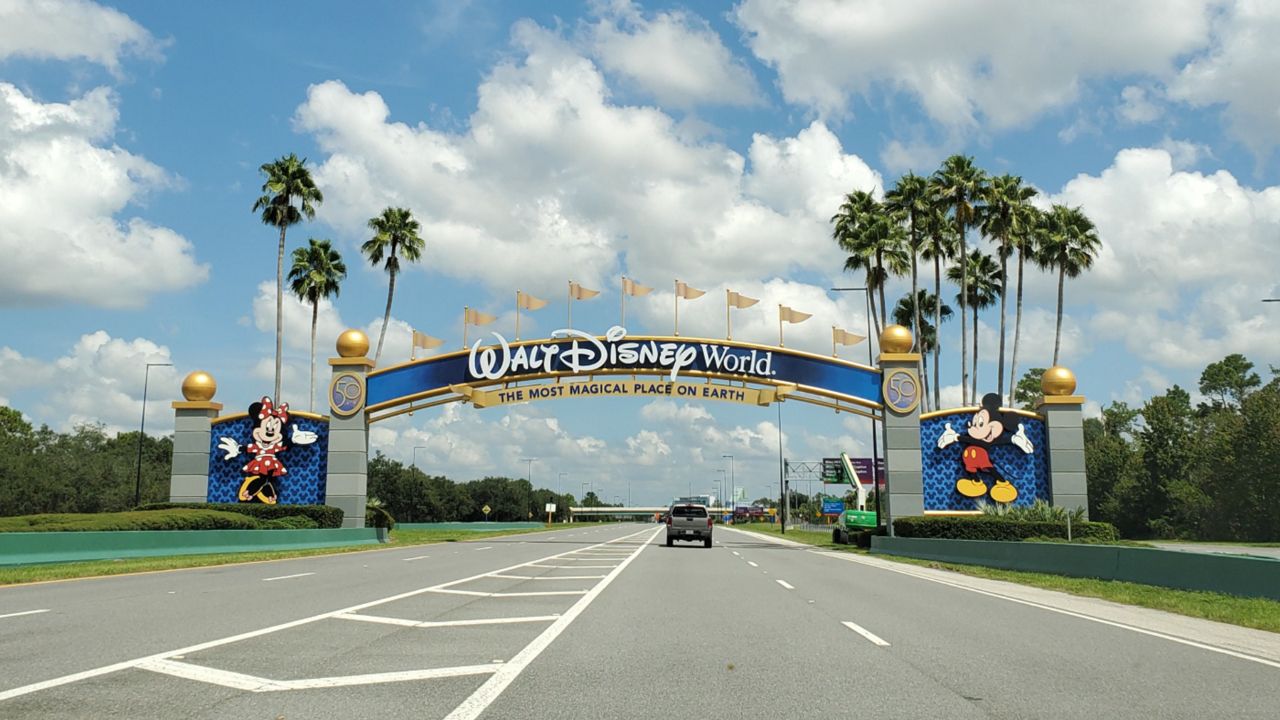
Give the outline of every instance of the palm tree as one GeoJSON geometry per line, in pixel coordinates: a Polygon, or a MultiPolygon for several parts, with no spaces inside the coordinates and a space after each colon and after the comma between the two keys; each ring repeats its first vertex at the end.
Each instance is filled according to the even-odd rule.
{"type": "Polygon", "coordinates": [[[347,270],[340,254],[332,248],[329,240],[317,240],[309,239],[309,248],[295,248],[292,257],[293,262],[289,275],[291,291],[301,300],[312,304],[313,309],[311,327],[310,411],[314,412],[316,326],[318,317],[318,302],[323,298],[339,296],[341,280],[345,279],[347,270]]]}
{"type": "MultiPolygon", "coordinates": [[[[974,205],[984,196],[987,183],[986,173],[974,165],[971,156],[953,155],[945,160],[942,166],[935,174],[939,194],[951,208],[956,225],[960,250],[959,261],[961,266],[967,266],[967,252],[965,236],[965,228],[976,220],[979,206],[974,205]]],[[[962,402],[968,403],[967,391],[968,379],[966,301],[970,294],[966,285],[968,278],[967,273],[963,273],[960,278],[962,286],[960,295],[962,331],[962,402]]]]}
{"type": "Polygon", "coordinates": [[[864,271],[871,313],[877,335],[881,328],[880,316],[876,313],[874,291],[878,269],[875,259],[874,247],[867,243],[868,228],[882,212],[881,206],[869,191],[856,190],[847,194],[837,213],[829,219],[833,226],[833,238],[844,252],[850,253],[843,268],[849,272],[864,271]]]}
{"type": "Polygon", "coordinates": [[[285,250],[286,228],[306,218],[314,218],[316,206],[323,202],[323,195],[317,187],[306,167],[306,159],[300,159],[293,153],[263,165],[259,168],[267,177],[262,187],[263,195],[255,201],[252,210],[257,213],[260,209],[262,223],[279,228],[276,300],[277,312],[274,393],[273,398],[277,404],[280,400],[281,371],[282,365],[283,266],[285,250]]]}
{"type": "Polygon", "coordinates": [[[992,179],[984,199],[986,203],[981,222],[982,234],[997,239],[1000,262],[1000,334],[997,393],[1003,396],[1004,390],[1008,275],[1007,270],[1008,258],[1012,254],[1018,213],[1037,193],[1036,189],[1022,185],[1022,177],[1005,174],[992,179]]]}
{"type": "Polygon", "coordinates": [[[1045,214],[1038,208],[1028,203],[1015,209],[1013,220],[1013,229],[1010,235],[1012,248],[1018,251],[1015,331],[1009,375],[1010,380],[1008,407],[1014,407],[1017,380],[1017,367],[1023,299],[1023,271],[1026,259],[1030,257],[1034,259],[1037,255],[1040,240],[1047,228],[1045,214]]]}
{"type": "MultiPolygon", "coordinates": [[[[948,278],[954,281],[960,281],[962,286],[967,288],[969,295],[962,304],[973,310],[973,364],[972,385],[968,396],[975,401],[978,397],[977,386],[977,372],[979,353],[978,312],[994,304],[1000,293],[1000,267],[992,257],[976,250],[972,255],[968,256],[967,272],[962,274],[960,265],[955,265],[948,269],[948,278]]],[[[961,296],[957,295],[957,301],[961,301],[961,296]]]]}
{"type": "Polygon", "coordinates": [[[418,261],[426,245],[419,235],[419,224],[408,209],[387,207],[380,216],[369,219],[368,226],[376,233],[360,247],[372,266],[385,260],[384,268],[389,275],[388,299],[375,356],[375,366],[379,360],[383,346],[392,305],[396,276],[400,268],[398,251],[403,254],[404,259],[410,262],[418,261]]]}
{"type": "MultiPolygon", "coordinates": [[[[945,212],[935,193],[930,192],[931,201],[930,210],[922,217],[925,241],[922,247],[922,255],[925,260],[933,262],[935,275],[934,297],[941,297],[942,264],[950,262],[956,256],[957,244],[954,235],[954,229],[947,220],[945,212]]],[[[932,347],[934,358],[934,380],[933,384],[934,400],[934,409],[940,409],[940,337],[935,337],[932,347]]],[[[942,322],[941,306],[935,305],[934,328],[940,328],[942,322]]]]}
{"type": "MultiPolygon", "coordinates": [[[[921,232],[921,221],[929,210],[929,189],[927,179],[910,172],[899,178],[894,188],[886,194],[884,205],[888,210],[904,218],[907,224],[907,249],[910,254],[911,298],[918,297],[918,258],[923,240],[921,232]]],[[[908,327],[915,328],[921,327],[920,309],[916,307],[916,314],[908,327]]],[[[917,349],[921,345],[917,341],[917,349]]]]}
{"type": "Polygon", "coordinates": [[[1058,287],[1057,310],[1053,364],[1057,365],[1059,359],[1060,339],[1063,310],[1064,282],[1066,277],[1075,278],[1091,267],[1101,245],[1095,226],[1079,207],[1073,208],[1054,204],[1049,213],[1046,233],[1043,238],[1037,262],[1043,269],[1058,270],[1058,287]]]}
{"type": "MultiPolygon", "coordinates": [[[[928,354],[936,349],[939,328],[926,319],[931,313],[944,320],[949,319],[953,313],[952,308],[944,303],[939,303],[937,296],[922,289],[913,294],[902,297],[894,307],[893,316],[895,322],[911,329],[916,339],[923,363],[922,375],[925,404],[927,409],[929,402],[928,354]],[[912,325],[917,321],[920,325],[912,325]]],[[[932,409],[937,410],[937,402],[935,398],[932,409]]]]}

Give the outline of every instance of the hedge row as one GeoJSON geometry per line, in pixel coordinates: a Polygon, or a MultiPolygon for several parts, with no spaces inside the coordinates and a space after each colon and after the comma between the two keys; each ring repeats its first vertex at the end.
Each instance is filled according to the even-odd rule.
{"type": "Polygon", "coordinates": [[[341,528],[343,520],[343,512],[340,508],[324,505],[271,505],[255,503],[156,503],[142,506],[138,509],[146,511],[183,508],[232,512],[251,516],[259,520],[268,521],[298,516],[310,518],[316,524],[307,527],[332,528],[341,528]]]}
{"type": "Polygon", "coordinates": [[[113,513],[32,515],[0,518],[0,532],[118,531],[166,530],[273,529],[291,529],[301,527],[316,527],[310,518],[298,517],[292,520],[279,519],[263,521],[243,514],[213,510],[173,509],[158,511],[132,511],[113,513]],[[297,525],[299,521],[306,524],[297,525]]]}
{"type": "MultiPolygon", "coordinates": [[[[895,534],[901,537],[934,538],[997,541],[1020,541],[1032,538],[1067,538],[1067,523],[1013,520],[994,516],[912,516],[897,518],[893,521],[895,534]]],[[[1109,522],[1073,522],[1071,526],[1072,537],[1081,541],[1108,542],[1118,540],[1117,530],[1109,522]]]]}

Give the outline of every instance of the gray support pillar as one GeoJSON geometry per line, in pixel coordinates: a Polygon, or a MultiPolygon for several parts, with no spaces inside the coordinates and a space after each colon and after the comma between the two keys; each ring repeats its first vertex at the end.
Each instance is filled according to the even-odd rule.
{"type": "Polygon", "coordinates": [[[368,349],[368,339],[361,331],[348,330],[339,337],[337,345],[340,357],[329,359],[333,374],[329,390],[330,416],[326,487],[326,505],[342,508],[344,515],[343,527],[364,528],[367,493],[368,423],[365,408],[367,375],[375,363],[364,356],[368,349]]]}
{"type": "Polygon", "coordinates": [[[881,334],[879,363],[882,373],[883,418],[882,433],[886,470],[886,498],[882,505],[890,535],[894,535],[893,518],[923,515],[923,480],[919,409],[922,391],[918,370],[922,356],[911,352],[913,341],[910,331],[899,325],[889,325],[881,334]]]}
{"type": "Polygon", "coordinates": [[[221,403],[211,402],[216,390],[216,383],[211,376],[202,371],[196,371],[186,376],[181,389],[186,400],[171,403],[175,413],[175,421],[169,502],[207,502],[211,433],[211,421],[216,418],[223,407],[221,403]]]}
{"type": "Polygon", "coordinates": [[[1051,505],[1069,509],[1083,508],[1088,514],[1088,496],[1084,446],[1082,406],[1086,398],[1073,394],[1076,384],[1074,376],[1067,368],[1055,367],[1046,371],[1042,381],[1043,398],[1037,410],[1045,419],[1051,505]]]}

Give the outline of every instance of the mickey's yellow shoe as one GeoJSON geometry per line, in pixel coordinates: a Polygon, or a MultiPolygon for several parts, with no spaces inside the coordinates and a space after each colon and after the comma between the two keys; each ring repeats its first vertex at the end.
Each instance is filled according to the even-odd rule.
{"type": "Polygon", "coordinates": [[[987,494],[987,486],[982,481],[967,478],[963,478],[957,481],[956,488],[959,493],[965,497],[974,498],[982,497],[987,494]]]}
{"type": "Polygon", "coordinates": [[[1005,504],[1014,502],[1018,496],[1018,490],[1008,482],[1004,480],[998,480],[990,492],[991,497],[995,502],[1005,504]]]}

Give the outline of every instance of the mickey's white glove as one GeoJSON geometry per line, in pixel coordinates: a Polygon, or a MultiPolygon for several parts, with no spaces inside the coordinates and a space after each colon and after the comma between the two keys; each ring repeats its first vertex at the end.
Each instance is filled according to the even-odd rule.
{"type": "Polygon", "coordinates": [[[230,460],[240,454],[240,446],[233,438],[227,437],[222,437],[219,442],[218,449],[225,452],[224,460],[230,460]]]}
{"type": "Polygon", "coordinates": [[[1018,431],[1011,440],[1012,444],[1021,449],[1024,453],[1029,454],[1034,451],[1034,446],[1027,436],[1023,424],[1019,422],[1018,431]]]}
{"type": "Polygon", "coordinates": [[[950,423],[946,423],[944,431],[938,439],[937,446],[940,449],[944,448],[952,444],[958,440],[959,436],[952,428],[950,423]]]}
{"type": "Polygon", "coordinates": [[[290,440],[292,444],[303,445],[314,443],[317,439],[316,433],[308,431],[300,431],[297,426],[293,426],[292,433],[290,440]]]}

